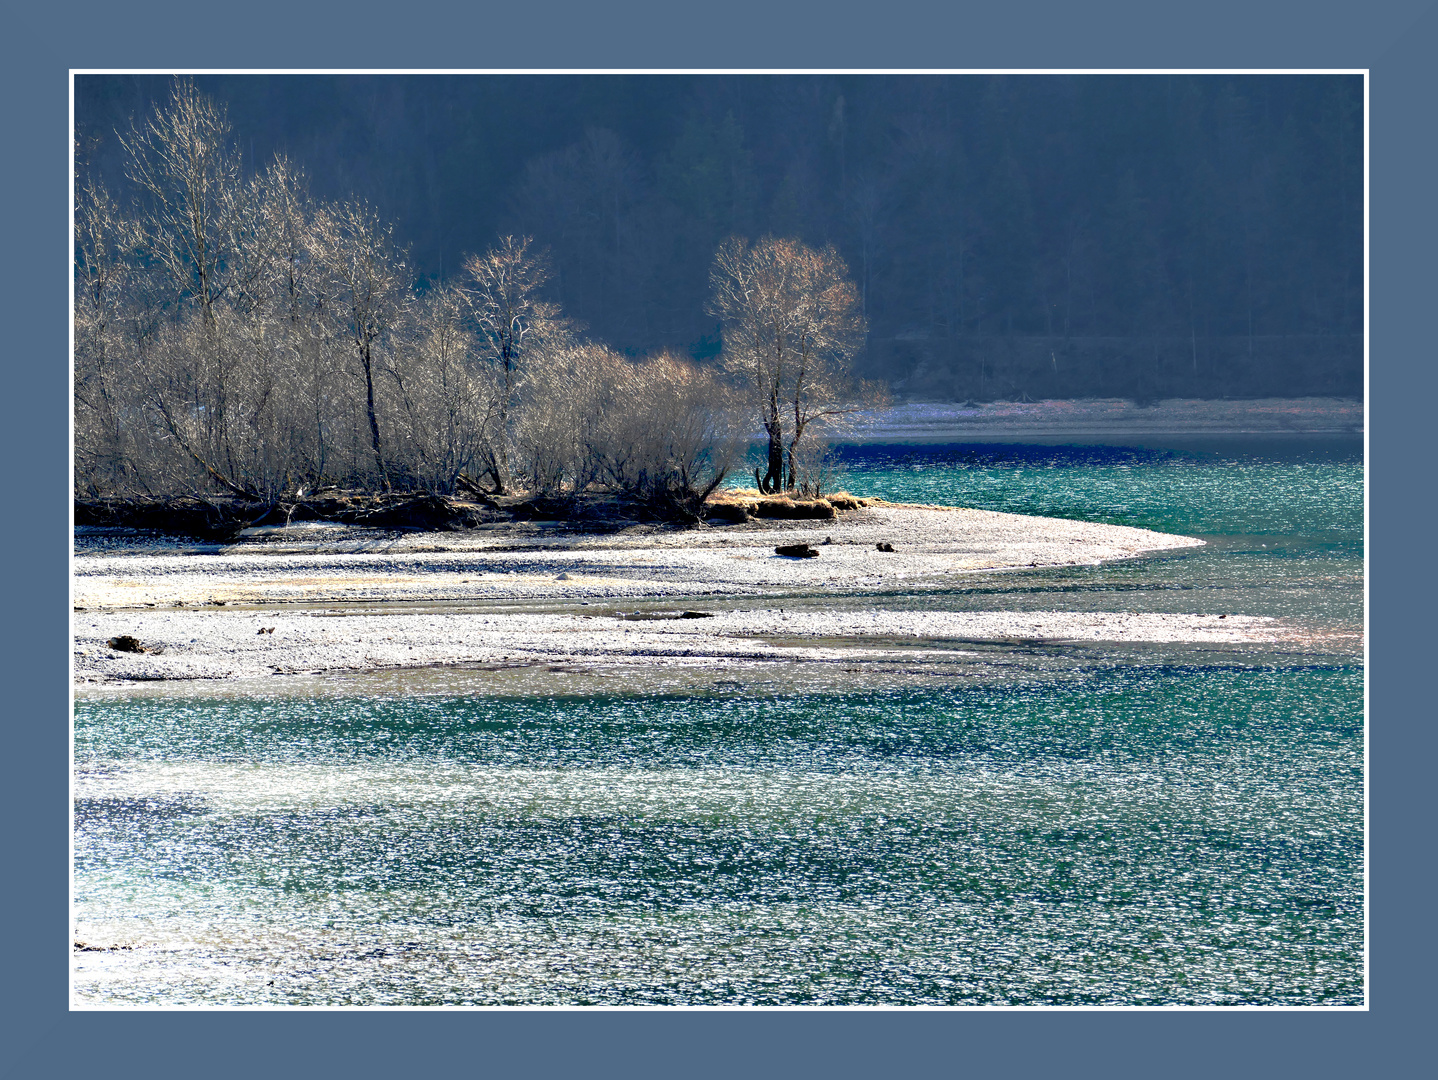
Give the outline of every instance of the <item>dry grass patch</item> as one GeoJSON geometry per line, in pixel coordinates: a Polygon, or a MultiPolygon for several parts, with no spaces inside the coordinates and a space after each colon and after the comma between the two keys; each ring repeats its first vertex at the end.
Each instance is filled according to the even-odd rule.
{"type": "Polygon", "coordinates": [[[753,488],[743,489],[726,489],[712,494],[706,505],[706,518],[739,522],[751,518],[832,520],[839,511],[854,510],[869,506],[882,504],[882,500],[860,498],[845,492],[810,498],[796,497],[788,494],[765,495],[753,488]]]}

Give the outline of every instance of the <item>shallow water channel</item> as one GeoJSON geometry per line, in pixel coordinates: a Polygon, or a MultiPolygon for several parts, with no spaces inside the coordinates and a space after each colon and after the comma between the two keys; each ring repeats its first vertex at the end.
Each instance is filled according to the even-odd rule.
{"type": "MultiPolygon", "coordinates": [[[[1359,1004],[1363,1003],[1363,490],[1360,440],[1296,437],[1109,445],[871,445],[846,449],[844,487],[889,499],[1081,518],[1201,536],[1207,545],[1099,566],[968,575],[943,592],[872,591],[840,601],[851,607],[1270,615],[1304,631],[1277,645],[895,641],[893,662],[845,669],[785,662],[655,672],[433,671],[313,679],[276,690],[171,686],[80,693],[75,713],[75,935],[75,998],[79,1004],[385,1005],[534,1004],[1359,1004]]],[[[794,595],[781,601],[795,616],[834,599],[794,595]]]]}

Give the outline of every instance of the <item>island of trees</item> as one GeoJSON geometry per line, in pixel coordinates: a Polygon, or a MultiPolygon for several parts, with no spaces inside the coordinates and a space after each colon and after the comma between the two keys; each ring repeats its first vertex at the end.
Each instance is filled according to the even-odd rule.
{"type": "MultiPolygon", "coordinates": [[[[260,522],[354,505],[353,492],[377,497],[393,518],[394,495],[427,495],[442,521],[454,519],[453,497],[488,506],[605,499],[632,515],[691,520],[701,517],[706,499],[742,462],[751,432],[762,427],[768,454],[753,478],[764,493],[816,494],[823,481],[822,431],[876,393],[853,380],[853,359],[866,333],[859,294],[838,252],[785,238],[729,239],[712,260],[710,313],[722,327],[723,352],[707,364],[669,348],[630,357],[597,340],[550,299],[553,268],[546,252],[525,236],[506,236],[462,261],[462,273],[443,280],[416,274],[392,227],[362,200],[327,202],[311,197],[303,172],[278,155],[263,168],[246,168],[222,109],[186,81],[178,81],[168,101],[118,136],[133,199],[122,202],[93,178],[77,183],[74,332],[75,490],[83,520],[162,523],[185,501],[213,525],[260,522]]],[[[364,512],[381,521],[372,499],[364,512]]]]}

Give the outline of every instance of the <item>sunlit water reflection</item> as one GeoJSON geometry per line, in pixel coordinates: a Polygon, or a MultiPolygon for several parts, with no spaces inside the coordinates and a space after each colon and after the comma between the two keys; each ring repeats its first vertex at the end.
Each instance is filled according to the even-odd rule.
{"type": "Polygon", "coordinates": [[[940,595],[877,594],[848,601],[860,605],[1270,614],[1315,628],[1314,643],[1271,647],[984,647],[947,671],[815,672],[803,664],[617,678],[541,670],[392,674],[262,692],[84,694],[76,713],[76,935],[90,945],[130,947],[76,953],[76,999],[97,1004],[1360,1004],[1363,1000],[1362,473],[1354,442],[1129,449],[873,447],[852,453],[848,487],[898,498],[1109,520],[1205,536],[1207,548],[1095,568],[977,576],[940,595]]]}

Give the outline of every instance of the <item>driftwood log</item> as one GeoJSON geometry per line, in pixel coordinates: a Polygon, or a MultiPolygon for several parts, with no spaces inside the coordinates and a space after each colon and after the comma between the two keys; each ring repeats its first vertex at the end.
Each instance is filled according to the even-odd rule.
{"type": "Polygon", "coordinates": [[[774,550],[780,556],[796,558],[812,558],[820,555],[817,550],[806,543],[778,546],[774,550]]]}

